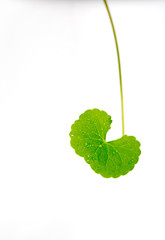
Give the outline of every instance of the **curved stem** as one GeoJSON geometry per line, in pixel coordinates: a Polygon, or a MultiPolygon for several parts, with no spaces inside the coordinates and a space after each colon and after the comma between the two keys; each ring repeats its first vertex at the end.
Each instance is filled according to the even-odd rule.
{"type": "Polygon", "coordinates": [[[104,3],[108,13],[109,17],[111,23],[114,36],[115,40],[116,47],[118,60],[119,73],[120,87],[121,99],[121,103],[122,119],[122,134],[124,137],[124,130],[125,132],[124,127],[124,107],[123,94],[122,79],[121,68],[120,57],[118,43],[116,34],[114,24],[112,18],[107,2],[107,0],[103,0],[104,3]]]}

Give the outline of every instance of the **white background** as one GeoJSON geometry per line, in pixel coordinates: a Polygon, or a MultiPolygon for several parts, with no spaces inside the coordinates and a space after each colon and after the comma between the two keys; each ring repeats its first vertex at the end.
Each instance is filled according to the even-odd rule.
{"type": "Polygon", "coordinates": [[[141,143],[142,156],[132,172],[117,179],[105,179],[93,172],[83,159],[76,155],[70,145],[69,135],[71,124],[87,109],[98,108],[106,111],[112,116],[113,122],[112,127],[107,136],[108,141],[121,137],[121,126],[120,95],[115,44],[108,16],[102,1],[56,1],[0,0],[0,240],[98,240],[102,239],[107,240],[128,240],[165,239],[164,227],[165,223],[165,156],[164,152],[165,116],[164,112],[165,94],[165,3],[157,1],[116,1],[109,2],[117,33],[121,55],[124,94],[126,134],[135,136],[141,143]]]}

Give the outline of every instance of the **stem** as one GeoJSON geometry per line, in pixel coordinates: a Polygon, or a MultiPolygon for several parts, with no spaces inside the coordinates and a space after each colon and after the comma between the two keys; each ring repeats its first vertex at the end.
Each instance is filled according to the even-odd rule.
{"type": "Polygon", "coordinates": [[[122,119],[122,134],[124,137],[124,107],[123,94],[122,79],[121,68],[120,57],[118,43],[116,34],[114,24],[112,18],[107,2],[107,0],[103,0],[104,3],[108,13],[109,17],[112,27],[114,37],[116,46],[118,61],[119,73],[120,87],[121,99],[121,103],[122,119]]]}

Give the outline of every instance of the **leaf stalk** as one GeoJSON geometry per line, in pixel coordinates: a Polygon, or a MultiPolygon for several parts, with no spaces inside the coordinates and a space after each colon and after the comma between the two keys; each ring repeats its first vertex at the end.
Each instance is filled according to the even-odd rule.
{"type": "Polygon", "coordinates": [[[122,80],[121,67],[120,55],[119,50],[117,38],[115,29],[112,17],[110,11],[109,7],[108,6],[107,0],[103,0],[104,3],[107,11],[108,13],[109,18],[111,23],[112,28],[115,41],[117,53],[118,62],[119,74],[120,87],[121,101],[121,105],[122,121],[122,135],[124,136],[125,131],[124,116],[124,107],[123,92],[122,80]]]}

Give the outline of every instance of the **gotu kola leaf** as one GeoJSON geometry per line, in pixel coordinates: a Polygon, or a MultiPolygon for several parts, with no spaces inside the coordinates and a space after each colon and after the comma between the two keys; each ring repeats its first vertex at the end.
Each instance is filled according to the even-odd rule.
{"type": "Polygon", "coordinates": [[[73,125],[72,125],[70,134],[71,140],[71,145],[79,156],[84,157],[85,160],[91,167],[95,172],[102,175],[103,177],[108,178],[112,177],[115,178],[126,174],[133,169],[138,160],[141,153],[140,148],[140,144],[135,137],[125,135],[119,139],[110,142],[106,142],[106,135],[109,129],[112,122],[111,117],[106,112],[95,109],[92,110],[88,110],[81,114],[78,121],[77,119],[73,125]]]}

